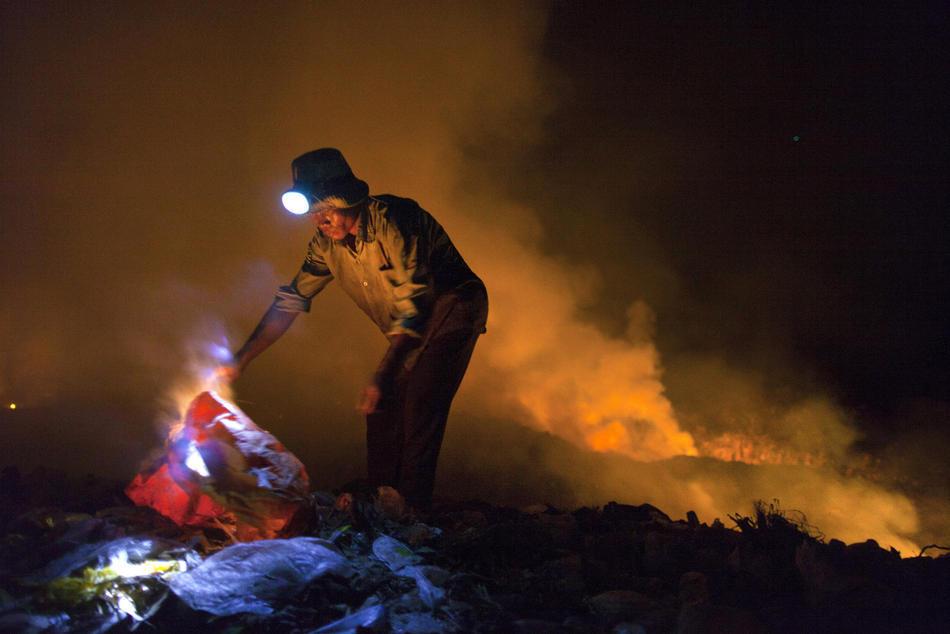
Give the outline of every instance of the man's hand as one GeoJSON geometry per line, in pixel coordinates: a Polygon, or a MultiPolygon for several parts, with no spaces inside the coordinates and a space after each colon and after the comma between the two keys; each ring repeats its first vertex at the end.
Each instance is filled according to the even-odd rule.
{"type": "Polygon", "coordinates": [[[257,326],[248,339],[240,349],[234,353],[232,362],[220,365],[215,371],[215,375],[218,380],[225,383],[230,383],[236,380],[251,361],[270,346],[282,336],[294,321],[298,313],[281,311],[272,305],[264,315],[257,326]]]}
{"type": "Polygon", "coordinates": [[[420,339],[404,334],[400,334],[390,337],[390,345],[370,383],[362,391],[357,409],[360,413],[366,415],[377,412],[379,404],[384,394],[388,397],[392,396],[397,375],[402,364],[409,352],[419,345],[420,339]]]}
{"type": "Polygon", "coordinates": [[[377,408],[382,396],[382,392],[379,386],[375,383],[371,383],[364,388],[360,396],[360,400],[357,407],[357,411],[364,415],[368,415],[377,412],[377,408]]]}
{"type": "Polygon", "coordinates": [[[241,373],[240,367],[236,364],[221,364],[215,370],[215,379],[220,382],[230,384],[237,380],[241,373]]]}

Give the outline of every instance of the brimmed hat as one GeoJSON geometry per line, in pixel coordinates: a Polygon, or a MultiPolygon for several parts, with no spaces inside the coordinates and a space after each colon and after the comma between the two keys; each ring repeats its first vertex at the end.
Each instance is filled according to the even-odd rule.
{"type": "Polygon", "coordinates": [[[369,192],[368,184],[356,177],[340,151],[335,148],[321,148],[301,155],[292,161],[292,170],[294,185],[293,189],[309,196],[312,203],[320,202],[343,208],[355,206],[365,200],[369,192]]]}

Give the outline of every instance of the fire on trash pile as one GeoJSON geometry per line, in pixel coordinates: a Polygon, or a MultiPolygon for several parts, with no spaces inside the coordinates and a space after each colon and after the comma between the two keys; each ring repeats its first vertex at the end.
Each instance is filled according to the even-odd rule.
{"type": "Polygon", "coordinates": [[[148,469],[138,474],[126,490],[128,497],[138,505],[150,506],[179,525],[219,526],[242,541],[275,537],[283,530],[303,504],[309,489],[309,479],[302,463],[273,436],[256,425],[237,407],[213,392],[204,391],[192,401],[181,424],[169,434],[165,453],[148,469]]]}

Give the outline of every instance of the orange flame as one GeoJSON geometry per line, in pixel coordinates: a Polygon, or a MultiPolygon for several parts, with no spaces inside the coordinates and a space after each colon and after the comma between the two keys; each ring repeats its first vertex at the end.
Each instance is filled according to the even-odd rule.
{"type": "Polygon", "coordinates": [[[169,438],[174,435],[181,429],[186,411],[195,397],[203,392],[214,392],[227,401],[233,401],[233,390],[228,382],[222,381],[218,369],[222,363],[230,361],[230,353],[225,345],[204,342],[191,347],[185,371],[172,385],[165,396],[167,418],[162,422],[169,438]]]}
{"type": "Polygon", "coordinates": [[[771,464],[802,465],[816,467],[828,464],[828,457],[821,453],[812,453],[785,446],[781,446],[772,439],[762,434],[748,434],[729,432],[699,443],[699,453],[704,456],[716,458],[723,461],[740,462],[751,464],[771,464]]]}

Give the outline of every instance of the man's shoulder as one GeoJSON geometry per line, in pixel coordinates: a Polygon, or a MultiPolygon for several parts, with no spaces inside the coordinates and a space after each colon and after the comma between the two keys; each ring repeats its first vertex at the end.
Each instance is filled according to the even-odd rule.
{"type": "Polygon", "coordinates": [[[384,226],[389,225],[397,229],[403,234],[419,232],[421,226],[431,221],[431,217],[415,200],[388,194],[381,194],[371,197],[377,201],[375,205],[371,206],[378,223],[384,226]]]}
{"type": "Polygon", "coordinates": [[[397,214],[395,215],[417,213],[423,210],[415,200],[390,194],[381,194],[371,196],[378,202],[375,206],[378,212],[387,215],[397,214]]]}

